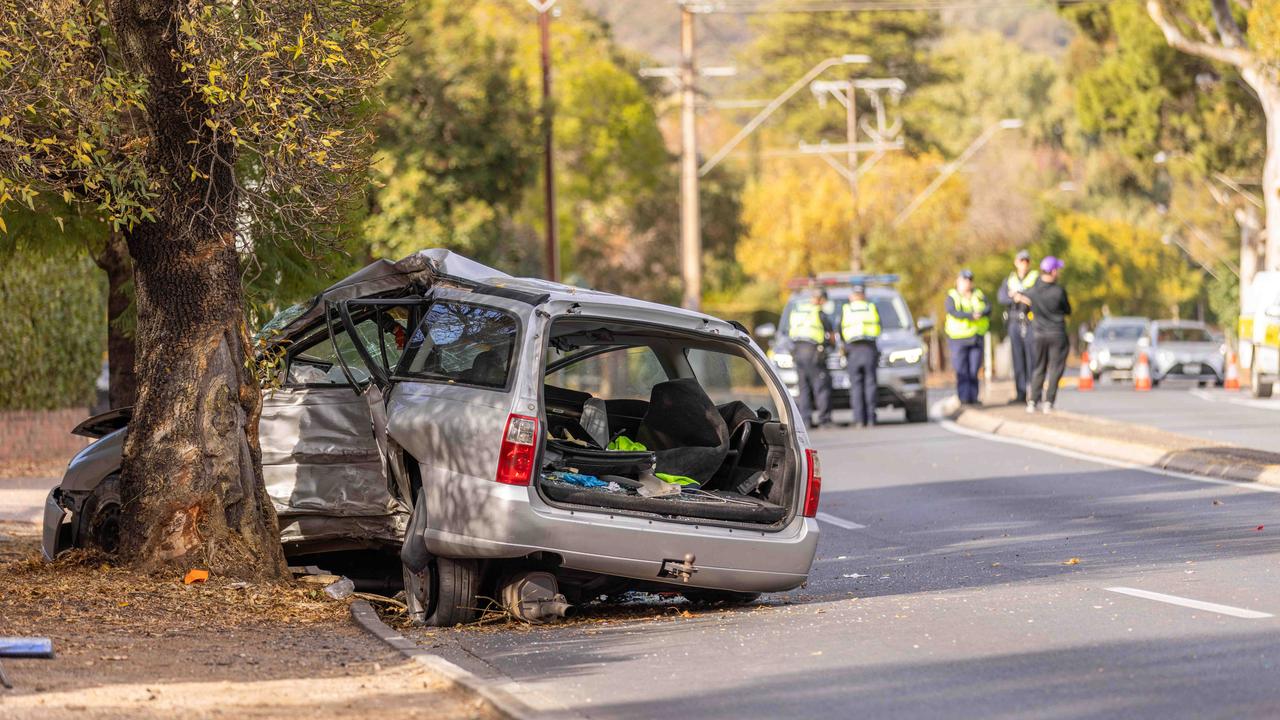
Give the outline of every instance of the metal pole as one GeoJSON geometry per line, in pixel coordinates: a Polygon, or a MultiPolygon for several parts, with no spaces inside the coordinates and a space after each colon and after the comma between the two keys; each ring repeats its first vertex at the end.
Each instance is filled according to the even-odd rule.
{"type": "Polygon", "coordinates": [[[550,5],[539,12],[540,47],[542,80],[542,105],[544,140],[545,227],[546,225],[545,254],[546,276],[550,281],[558,281],[560,276],[558,240],[558,220],[556,210],[556,196],[555,189],[553,132],[554,110],[552,98],[552,86],[550,40],[550,5]]]}
{"type": "Polygon", "coordinates": [[[699,311],[701,303],[701,259],[700,212],[698,180],[695,92],[696,67],[694,27],[694,15],[689,6],[681,4],[681,45],[682,55],[681,78],[681,125],[682,133],[681,156],[681,263],[684,289],[682,307],[699,311]]]}
{"type": "Polygon", "coordinates": [[[848,178],[852,202],[850,260],[850,272],[861,272],[863,268],[863,244],[860,225],[860,205],[857,170],[859,166],[858,153],[856,149],[857,135],[857,121],[856,90],[851,79],[846,90],[846,132],[848,147],[848,166],[851,172],[848,178]]]}

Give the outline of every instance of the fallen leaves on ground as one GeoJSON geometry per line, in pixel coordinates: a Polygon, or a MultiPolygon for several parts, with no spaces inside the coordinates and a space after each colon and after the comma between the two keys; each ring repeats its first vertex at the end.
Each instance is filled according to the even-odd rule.
{"type": "Polygon", "coordinates": [[[1081,563],[1081,559],[1077,557],[1073,557],[1061,563],[1064,565],[1077,565],[1081,563]]]}

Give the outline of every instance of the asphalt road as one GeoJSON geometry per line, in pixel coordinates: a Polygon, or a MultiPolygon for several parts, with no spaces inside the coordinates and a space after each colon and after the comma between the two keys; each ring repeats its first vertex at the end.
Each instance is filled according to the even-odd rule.
{"type": "Polygon", "coordinates": [[[1193,383],[1167,381],[1151,391],[1142,393],[1134,392],[1129,384],[1098,384],[1092,392],[1081,392],[1065,388],[1059,392],[1058,405],[1061,409],[1158,427],[1165,430],[1212,440],[1273,451],[1280,448],[1280,397],[1267,400],[1253,399],[1247,391],[1228,391],[1213,387],[1199,388],[1193,383]]]}
{"type": "Polygon", "coordinates": [[[1280,496],[1263,488],[1216,484],[1112,466],[959,433],[933,425],[884,425],[868,431],[830,430],[815,435],[826,472],[822,510],[855,530],[826,522],[810,585],[787,595],[769,596],[763,608],[535,629],[415,631],[414,636],[464,666],[501,681],[531,704],[556,714],[603,718],[903,718],[1268,717],[1280,714],[1280,616],[1280,519],[1280,496]],[[1177,596],[1153,601],[1113,587],[1177,596]],[[1206,609],[1176,604],[1180,598],[1229,606],[1206,609]]]}

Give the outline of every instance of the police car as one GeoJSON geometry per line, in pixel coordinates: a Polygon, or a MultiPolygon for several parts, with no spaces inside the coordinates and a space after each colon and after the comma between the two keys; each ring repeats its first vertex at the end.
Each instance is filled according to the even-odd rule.
{"type": "MultiPolygon", "coordinates": [[[[919,333],[931,330],[935,323],[927,317],[915,322],[902,296],[894,287],[900,278],[894,274],[875,275],[824,273],[813,279],[805,278],[793,280],[789,285],[791,293],[777,326],[765,325],[757,328],[757,336],[771,340],[770,356],[780,376],[793,396],[798,396],[797,375],[792,358],[792,343],[786,333],[792,309],[815,287],[825,290],[828,300],[823,309],[826,314],[838,322],[855,283],[866,287],[867,299],[874,303],[880,316],[882,331],[877,343],[880,354],[877,376],[877,407],[896,407],[905,409],[907,422],[926,422],[928,410],[925,382],[927,373],[926,356],[927,348],[919,333]]],[[[833,387],[832,403],[835,409],[849,409],[849,379],[843,356],[829,349],[827,360],[833,387]]]]}

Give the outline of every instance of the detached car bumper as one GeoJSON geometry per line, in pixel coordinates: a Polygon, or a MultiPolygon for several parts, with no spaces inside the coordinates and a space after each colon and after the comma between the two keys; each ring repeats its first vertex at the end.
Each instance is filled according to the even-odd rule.
{"type": "Polygon", "coordinates": [[[58,553],[70,547],[70,532],[71,528],[69,514],[60,504],[61,487],[54,487],[47,496],[43,514],[41,551],[44,558],[48,561],[52,561],[58,553]]]}

